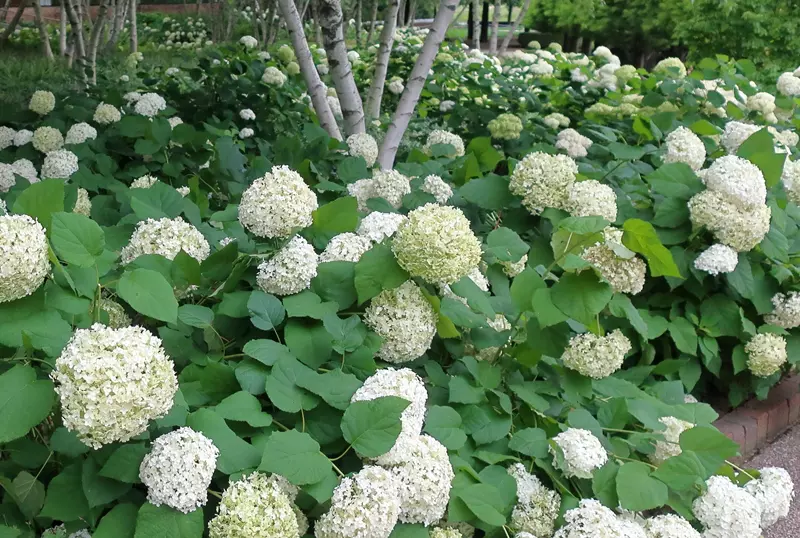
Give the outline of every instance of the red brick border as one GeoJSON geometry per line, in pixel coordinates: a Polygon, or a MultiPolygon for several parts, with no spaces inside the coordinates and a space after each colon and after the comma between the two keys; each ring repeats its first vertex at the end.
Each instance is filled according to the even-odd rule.
{"type": "Polygon", "coordinates": [[[795,375],[786,379],[773,388],[765,401],[751,400],[740,407],[720,417],[714,424],[720,431],[739,444],[740,448],[740,457],[733,461],[742,461],[747,459],[769,443],[791,426],[800,422],[800,375],[795,375]]]}

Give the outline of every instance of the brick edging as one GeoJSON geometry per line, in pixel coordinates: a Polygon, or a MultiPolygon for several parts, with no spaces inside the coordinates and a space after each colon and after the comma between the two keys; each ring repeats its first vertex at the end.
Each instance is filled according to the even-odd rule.
{"type": "Polygon", "coordinates": [[[740,456],[733,460],[740,462],[746,460],[790,427],[800,421],[800,374],[785,379],[773,388],[766,399],[761,401],[754,399],[750,400],[743,405],[720,417],[713,425],[740,445],[740,456]]]}

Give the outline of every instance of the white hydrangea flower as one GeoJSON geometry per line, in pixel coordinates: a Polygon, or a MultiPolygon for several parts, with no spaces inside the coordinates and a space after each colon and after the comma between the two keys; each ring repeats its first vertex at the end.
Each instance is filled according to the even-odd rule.
{"type": "Polygon", "coordinates": [[[557,129],[560,127],[569,127],[570,123],[570,119],[566,116],[557,112],[549,114],[542,119],[545,125],[553,129],[557,129]]]}
{"type": "Polygon", "coordinates": [[[462,534],[458,529],[452,528],[437,528],[439,527],[430,529],[430,538],[462,538],[462,534]]]}
{"type": "Polygon", "coordinates": [[[427,175],[424,180],[421,189],[422,191],[432,195],[439,204],[445,205],[453,195],[452,187],[443,180],[440,176],[434,175],[427,175]]]}
{"type": "Polygon", "coordinates": [[[287,76],[277,68],[273,66],[268,66],[265,70],[262,76],[262,82],[273,86],[282,87],[287,80],[287,76]]]}
{"type": "Polygon", "coordinates": [[[782,94],[789,97],[794,97],[800,95],[800,79],[791,72],[785,72],[780,75],[777,81],[777,89],[782,94]]]}
{"type": "Polygon", "coordinates": [[[92,204],[87,190],[82,188],[78,188],[76,201],[73,210],[74,213],[81,214],[85,216],[90,217],[91,213],[92,204]]]}
{"type": "Polygon", "coordinates": [[[359,211],[368,212],[367,201],[372,198],[384,198],[393,208],[399,208],[402,204],[402,200],[403,196],[411,192],[410,179],[399,172],[392,170],[377,170],[373,172],[373,177],[362,179],[346,186],[349,194],[357,199],[359,211]]]}
{"type": "Polygon", "coordinates": [[[755,376],[762,377],[768,377],[779,371],[783,365],[787,362],[787,358],[786,342],[785,338],[779,335],[768,333],[761,333],[752,337],[745,347],[745,350],[748,356],[747,361],[748,368],[755,376]]]}
{"type": "Polygon", "coordinates": [[[752,209],[764,205],[766,201],[766,184],[762,173],[758,167],[745,159],[732,155],[719,157],[704,173],[704,180],[707,188],[720,194],[743,209],[752,209]]]}
{"type": "Polygon", "coordinates": [[[0,150],[4,149],[11,146],[14,142],[16,134],[15,130],[5,126],[0,126],[0,150]]]}
{"type": "Polygon", "coordinates": [[[715,276],[721,273],[729,273],[734,271],[738,263],[738,255],[737,251],[725,245],[719,244],[714,244],[700,254],[694,261],[694,267],[699,270],[703,271],[715,276]]]}
{"type": "Polygon", "coordinates": [[[761,538],[760,524],[762,511],[758,501],[749,493],[732,482],[728,477],[716,475],[709,478],[706,482],[707,490],[693,502],[692,509],[695,516],[706,528],[704,536],[716,538],[761,538]]]}
{"type": "Polygon", "coordinates": [[[36,90],[33,94],[30,100],[28,108],[32,111],[41,116],[48,115],[55,107],[55,97],[52,92],[43,90],[36,90]]]}
{"type": "Polygon", "coordinates": [[[166,109],[167,105],[165,99],[158,94],[153,92],[143,94],[139,97],[134,106],[134,112],[137,114],[148,117],[154,117],[160,112],[166,109]]]}
{"type": "Polygon", "coordinates": [[[132,323],[131,319],[128,315],[123,306],[113,300],[106,298],[100,298],[99,308],[107,314],[109,318],[108,327],[115,328],[129,327],[132,323]]]}
{"type": "Polygon", "coordinates": [[[516,262],[506,261],[500,261],[499,263],[503,269],[503,272],[508,276],[512,278],[515,277],[525,270],[526,266],[527,266],[528,256],[526,253],[521,259],[516,262]]]}
{"type": "Polygon", "coordinates": [[[371,240],[354,233],[344,233],[336,235],[332,238],[319,258],[320,263],[334,261],[344,261],[357,262],[363,254],[371,248],[372,244],[371,240]]]}
{"type": "Polygon", "coordinates": [[[372,136],[367,133],[358,133],[349,136],[346,141],[348,148],[348,152],[351,156],[358,157],[362,157],[369,168],[374,165],[378,155],[378,146],[376,141],[372,136]]]}
{"type": "Polygon", "coordinates": [[[210,245],[201,233],[191,224],[179,217],[174,219],[165,218],[157,219],[150,219],[138,222],[128,244],[120,252],[121,264],[126,265],[142,255],[149,254],[157,254],[171,260],[182,250],[200,262],[206,259],[210,252],[210,245]]]}
{"type": "Polygon", "coordinates": [[[292,501],[276,482],[270,479],[263,473],[255,472],[231,484],[223,493],[216,515],[208,524],[209,538],[300,538],[300,531],[296,514],[292,501]]]}
{"type": "Polygon", "coordinates": [[[158,181],[157,177],[150,175],[146,175],[140,177],[133,180],[129,188],[133,189],[140,188],[150,188],[158,181]]]}
{"type": "Polygon", "coordinates": [[[366,466],[351,477],[345,477],[334,491],[330,509],[317,520],[315,527],[315,538],[388,538],[398,521],[401,503],[399,490],[391,472],[376,466],[366,466]]]}
{"type": "Polygon", "coordinates": [[[434,130],[429,134],[423,147],[423,151],[429,155],[433,146],[439,144],[446,144],[454,147],[454,154],[448,155],[451,157],[459,157],[465,155],[465,150],[464,143],[461,137],[455,134],[442,130],[434,130]]]}
{"type": "Polygon", "coordinates": [[[104,103],[100,103],[96,108],[93,118],[93,121],[99,124],[104,125],[115,123],[121,120],[121,112],[113,105],[104,103]]]}
{"type": "Polygon", "coordinates": [[[737,121],[731,121],[726,124],[720,140],[721,145],[724,147],[729,155],[734,155],[743,142],[753,134],[759,131],[762,127],[737,121]]]}
{"type": "Polygon", "coordinates": [[[257,56],[261,61],[267,61],[271,59],[271,56],[269,52],[264,51],[260,51],[257,56]]]}
{"type": "Polygon", "coordinates": [[[647,538],[702,538],[700,533],[693,528],[689,522],[680,516],[673,514],[665,514],[650,518],[645,521],[644,528],[647,533],[647,538]]]}
{"type": "Polygon", "coordinates": [[[527,472],[525,466],[519,463],[515,463],[506,470],[515,479],[517,487],[517,501],[511,516],[511,527],[522,533],[528,533],[535,537],[539,536],[546,537],[552,536],[556,519],[559,513],[561,501],[561,496],[556,492],[544,486],[536,476],[527,472]]]}
{"type": "Polygon", "coordinates": [[[663,435],[664,439],[657,440],[655,444],[655,452],[649,456],[650,460],[656,464],[661,464],[669,458],[681,454],[682,450],[679,444],[680,435],[685,431],[694,427],[694,424],[671,416],[659,417],[659,421],[667,428],[663,431],[656,432],[663,435]]]}
{"type": "Polygon", "coordinates": [[[173,76],[177,75],[180,71],[180,69],[176,67],[170,67],[165,70],[165,75],[169,77],[169,76],[173,76]]]}
{"type": "Polygon", "coordinates": [[[573,216],[579,217],[592,216],[600,216],[613,223],[617,217],[617,206],[616,195],[612,188],[595,180],[586,180],[573,183],[567,188],[567,199],[563,207],[573,216]]]}
{"type": "Polygon", "coordinates": [[[702,168],[706,157],[706,149],[701,139],[690,130],[685,127],[681,126],[670,133],[666,138],[667,152],[664,158],[664,163],[672,163],[681,162],[686,164],[696,171],[702,168]]]}
{"type": "MultiPolygon", "coordinates": [[[[569,428],[552,439],[563,456],[563,469],[558,457],[554,459],[554,465],[562,470],[566,477],[591,478],[593,471],[603,466],[608,461],[608,456],[599,439],[593,435],[591,431],[577,428],[569,428]]],[[[549,450],[555,456],[557,451],[551,446],[549,450]]]]}
{"type": "Polygon", "coordinates": [[[148,489],[147,501],[156,506],[166,505],[183,513],[189,513],[207,504],[207,491],[213,476],[219,451],[210,439],[188,427],[183,427],[159,437],[154,441],[151,450],[144,458],[140,465],[139,478],[148,489]]]}
{"type": "MultiPolygon", "coordinates": [[[[14,134],[13,138],[13,142],[14,146],[19,147],[23,146],[31,142],[33,137],[34,132],[26,129],[21,129],[14,134]]],[[[0,149],[3,149],[3,142],[0,140],[0,149]]],[[[0,139],[2,140],[2,135],[0,135],[0,139]]],[[[4,129],[1,126],[0,129],[4,129]]]]}
{"type": "Polygon", "coordinates": [[[522,203],[531,214],[538,215],[546,206],[560,209],[564,208],[568,198],[568,190],[575,180],[578,169],[577,165],[570,157],[563,155],[551,155],[539,152],[534,152],[524,157],[515,167],[510,179],[509,188],[512,194],[522,197],[522,203]]]}
{"type": "Polygon", "coordinates": [[[11,168],[14,173],[27,179],[31,184],[39,181],[37,170],[31,161],[23,158],[24,159],[19,159],[10,165],[11,168]]]}
{"type": "Polygon", "coordinates": [[[677,72],[677,78],[682,79],[686,77],[687,73],[686,67],[679,58],[671,57],[659,61],[653,69],[653,73],[661,73],[676,77],[677,72]]]}
{"type": "Polygon", "coordinates": [[[610,284],[615,292],[635,295],[642,291],[646,278],[646,264],[642,259],[635,255],[629,258],[618,255],[614,248],[622,246],[622,231],[609,226],[604,232],[605,242],[593,245],[585,249],[581,255],[582,258],[593,265],[604,279],[610,284]]]}
{"type": "Polygon", "coordinates": [[[387,88],[389,92],[395,95],[399,95],[404,91],[405,87],[403,81],[398,77],[393,77],[388,84],[387,88]]]}
{"type": "Polygon", "coordinates": [[[613,54],[611,50],[607,47],[601,45],[597,47],[592,54],[606,60],[610,59],[613,54]]]}
{"type": "Polygon", "coordinates": [[[253,110],[249,109],[244,109],[240,110],[239,115],[242,120],[248,121],[255,120],[256,116],[253,110]]]}
{"type": "Polygon", "coordinates": [[[245,35],[239,39],[239,43],[243,45],[247,49],[252,49],[258,47],[258,40],[254,37],[249,35],[245,35]]]}
{"type": "Polygon", "coordinates": [[[343,119],[343,113],[340,102],[337,96],[327,95],[326,99],[333,115],[337,119],[343,119]]]}
{"type": "Polygon", "coordinates": [[[347,56],[348,60],[351,64],[353,64],[357,63],[360,59],[360,55],[357,51],[353,50],[351,50],[347,52],[347,56]]]}
{"type": "Polygon", "coordinates": [[[712,233],[718,242],[731,247],[740,252],[749,251],[761,242],[769,230],[770,225],[771,211],[770,207],[765,205],[758,206],[751,210],[742,209],[717,192],[710,190],[705,190],[692,197],[689,202],[690,219],[695,227],[705,227],[712,233]]]}
{"type": "Polygon", "coordinates": [[[744,487],[745,491],[753,496],[761,508],[761,528],[767,529],[789,514],[794,494],[794,488],[792,479],[789,473],[783,468],[772,467],[760,469],[760,477],[747,483],[744,487]]]}
{"type": "Polygon", "coordinates": [[[567,348],[562,355],[561,359],[565,366],[578,372],[583,375],[597,379],[601,379],[612,374],[622,366],[625,356],[632,348],[630,341],[618,328],[603,337],[587,332],[572,337],[567,348]]]}
{"type": "Polygon", "coordinates": [[[79,123],[70,127],[66,135],[64,143],[67,144],[79,144],[84,142],[87,140],[94,140],[97,136],[97,130],[87,123],[79,123]]]}
{"type": "Polygon", "coordinates": [[[300,236],[294,236],[283,248],[271,258],[261,263],[258,267],[257,284],[265,292],[281,296],[297,293],[309,287],[312,279],[316,276],[319,259],[312,245],[300,236]]]}
{"type": "Polygon", "coordinates": [[[316,68],[318,72],[321,76],[326,76],[329,72],[329,67],[327,63],[322,62],[316,65],[316,68]]]}
{"type": "Polygon", "coordinates": [[[175,127],[184,123],[182,119],[178,116],[174,116],[167,119],[171,129],[174,129],[175,127]]]}
{"type": "Polygon", "coordinates": [[[487,126],[493,139],[501,140],[515,140],[519,139],[523,128],[522,120],[516,115],[508,113],[504,113],[489,121],[487,126]]]}
{"type": "Polygon", "coordinates": [[[274,238],[287,237],[296,230],[310,226],[312,222],[312,213],[318,206],[316,195],[305,183],[300,175],[286,166],[274,166],[271,171],[253,182],[243,194],[239,207],[239,220],[243,227],[258,237],[274,238]]]}
{"type": "Polygon", "coordinates": [[[176,190],[182,197],[185,197],[189,195],[191,191],[189,187],[187,186],[183,186],[176,188],[176,190]]]}
{"type": "Polygon", "coordinates": [[[68,150],[62,149],[48,152],[44,160],[41,170],[41,178],[48,178],[67,179],[79,170],[78,158],[75,154],[68,150]]]}
{"type": "Polygon", "coordinates": [[[575,158],[586,157],[588,154],[588,150],[593,144],[592,140],[582,135],[574,129],[568,128],[559,132],[557,136],[556,148],[566,151],[570,157],[575,158]]]}
{"type": "Polygon", "coordinates": [[[8,164],[0,163],[0,192],[6,193],[10,189],[16,184],[16,180],[15,173],[13,166],[8,164]]]}
{"type": "Polygon", "coordinates": [[[748,109],[759,113],[769,122],[776,123],[776,118],[774,113],[776,108],[775,98],[776,97],[766,92],[759,92],[753,95],[748,96],[746,104],[748,109]]]}
{"type": "Polygon", "coordinates": [[[59,130],[49,126],[45,126],[35,129],[32,139],[33,148],[39,151],[46,154],[52,151],[58,150],[62,148],[64,144],[63,136],[59,130]]]}
{"type": "Polygon", "coordinates": [[[250,138],[256,133],[253,129],[249,127],[246,127],[240,130],[238,135],[240,139],[245,139],[250,138]]]}
{"type": "Polygon", "coordinates": [[[51,376],[56,383],[56,390],[61,400],[63,422],[68,429],[75,432],[84,443],[96,449],[113,442],[125,442],[146,430],[150,421],[165,416],[172,407],[174,395],[178,386],[173,364],[163,350],[160,339],[141,327],[130,327],[114,329],[95,323],[90,329],[77,329],[57,360],[51,376]]]}
{"type": "Polygon", "coordinates": [[[409,280],[397,288],[383,291],[372,300],[365,313],[364,322],[383,339],[381,347],[377,353],[378,357],[388,362],[399,363],[411,361],[423,355],[429,348],[436,330],[437,317],[433,308],[413,281],[409,280]]]}
{"type": "Polygon", "coordinates": [[[578,507],[568,510],[564,516],[566,524],[556,532],[553,538],[648,538],[643,530],[635,523],[624,520],[618,517],[608,508],[595,499],[582,499],[578,507]]]}
{"type": "Polygon", "coordinates": [[[4,254],[0,263],[0,303],[13,301],[30,295],[40,287],[50,272],[50,262],[48,256],[48,245],[44,228],[34,219],[26,215],[1,215],[0,220],[0,251],[4,254]]]}
{"type": "Polygon", "coordinates": [[[142,96],[144,94],[142,94],[137,91],[133,91],[126,93],[123,97],[123,98],[129,105],[133,104],[139,100],[142,96]]]}
{"type": "Polygon", "coordinates": [[[774,309],[772,313],[766,315],[764,319],[767,323],[781,327],[785,329],[791,329],[800,326],[800,293],[792,291],[787,294],[778,293],[772,297],[771,301],[773,305],[774,309]]]}
{"type": "Polygon", "coordinates": [[[800,204],[800,161],[793,161],[788,158],[785,161],[782,173],[781,180],[788,200],[796,204],[800,204]]]}
{"type": "Polygon", "coordinates": [[[392,237],[402,223],[407,220],[406,216],[395,213],[372,212],[362,219],[357,229],[356,233],[375,242],[380,242],[386,238],[392,237]]]}
{"type": "Polygon", "coordinates": [[[444,100],[440,102],[439,107],[440,112],[446,113],[450,111],[454,108],[456,104],[454,101],[450,100],[444,100]]]}

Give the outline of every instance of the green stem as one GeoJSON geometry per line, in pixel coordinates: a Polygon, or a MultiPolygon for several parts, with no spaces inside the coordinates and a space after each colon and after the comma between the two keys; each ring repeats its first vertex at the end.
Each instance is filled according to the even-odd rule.
{"type": "Polygon", "coordinates": [[[339,469],[333,461],[331,461],[331,464],[334,469],[342,478],[345,476],[343,472],[339,469]]]}
{"type": "Polygon", "coordinates": [[[736,470],[744,474],[750,478],[752,480],[756,480],[756,478],[744,469],[740,467],[728,460],[726,460],[726,463],[736,470]]]}
{"type": "Polygon", "coordinates": [[[352,447],[352,445],[349,445],[345,450],[344,452],[343,452],[338,456],[334,458],[329,458],[331,462],[337,461],[339,460],[347,454],[352,447]]]}
{"type": "Polygon", "coordinates": [[[617,459],[623,461],[642,463],[654,469],[658,469],[658,466],[643,461],[630,458],[623,457],[613,453],[612,452],[612,456],[617,459]]]}

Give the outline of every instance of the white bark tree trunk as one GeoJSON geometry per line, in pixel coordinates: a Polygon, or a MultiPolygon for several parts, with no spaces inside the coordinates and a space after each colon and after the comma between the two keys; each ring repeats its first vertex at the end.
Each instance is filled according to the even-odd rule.
{"type": "Polygon", "coordinates": [[[90,38],[89,49],[89,61],[91,68],[91,83],[96,85],[97,79],[97,68],[96,64],[97,54],[103,29],[106,23],[107,16],[108,12],[109,0],[105,0],[99,7],[90,38]]]}
{"type": "Polygon", "coordinates": [[[495,0],[493,8],[491,31],[490,44],[490,54],[495,55],[497,54],[498,46],[498,37],[500,8],[501,4],[501,0],[495,0]]]}
{"type": "Polygon", "coordinates": [[[362,28],[363,17],[362,14],[363,8],[363,4],[362,0],[357,0],[356,10],[355,17],[355,36],[356,44],[359,48],[361,46],[362,28]]]}
{"type": "Polygon", "coordinates": [[[110,36],[106,45],[106,50],[111,51],[115,48],[124,27],[125,21],[127,17],[130,4],[129,0],[117,0],[116,4],[114,8],[110,36]]]}
{"type": "Polygon", "coordinates": [[[66,11],[63,1],[60,7],[59,43],[59,52],[60,56],[65,56],[67,52],[67,20],[66,11]]]}
{"type": "Polygon", "coordinates": [[[372,41],[378,13],[378,0],[373,0],[372,5],[372,12],[370,20],[370,25],[366,40],[366,44],[369,45],[372,41]]]}
{"type": "Polygon", "coordinates": [[[417,0],[407,0],[410,1],[409,15],[406,21],[405,27],[413,26],[416,14],[417,4],[417,0]]]}
{"type": "Polygon", "coordinates": [[[306,84],[309,95],[320,122],[320,124],[331,137],[342,140],[342,136],[334,116],[328,103],[325,88],[316,69],[303,28],[302,22],[293,0],[278,0],[280,9],[293,45],[296,57],[306,84]]]}
{"type": "Polygon", "coordinates": [[[16,28],[23,14],[26,7],[29,2],[28,0],[21,0],[21,1],[14,16],[9,24],[6,28],[4,32],[0,36],[0,49],[4,45],[16,28]]]}
{"type": "Polygon", "coordinates": [[[79,14],[82,5],[80,0],[65,0],[65,5],[71,28],[73,42],[70,61],[70,65],[76,60],[83,79],[84,83],[88,83],[88,78],[86,56],[86,45],[84,31],[79,14]]]}
{"type": "Polygon", "coordinates": [[[472,0],[473,18],[473,38],[472,47],[475,49],[480,49],[481,35],[481,4],[480,0],[472,0]]]}
{"type": "Polygon", "coordinates": [[[366,112],[369,119],[374,119],[380,116],[381,103],[384,90],[390,56],[393,46],[394,36],[396,28],[397,15],[399,8],[399,0],[389,0],[386,10],[384,24],[379,40],[379,49],[376,59],[376,64],[372,82],[369,90],[367,102],[366,112]]]}
{"type": "Polygon", "coordinates": [[[5,0],[2,8],[0,8],[0,22],[6,23],[7,15],[10,6],[11,0],[5,0]]]}
{"type": "Polygon", "coordinates": [[[138,52],[138,26],[137,22],[138,14],[138,0],[130,0],[129,14],[130,24],[130,46],[131,52],[138,52]]]}
{"type": "Polygon", "coordinates": [[[503,40],[498,54],[504,54],[508,48],[508,47],[516,32],[516,31],[528,10],[531,0],[525,0],[520,12],[510,28],[508,33],[503,40]]]}
{"type": "Polygon", "coordinates": [[[425,40],[419,56],[406,84],[393,118],[389,126],[379,153],[378,162],[383,169],[391,169],[393,165],[402,138],[414,113],[429,72],[447,31],[454,17],[459,0],[440,0],[438,11],[428,34],[425,40]]]}
{"type": "Polygon", "coordinates": [[[54,58],[50,43],[49,37],[45,23],[42,17],[39,0],[33,0],[33,6],[35,14],[35,21],[40,37],[42,44],[42,50],[44,55],[49,61],[53,61],[54,58]]]}
{"type": "Polygon", "coordinates": [[[350,63],[347,57],[347,49],[344,38],[342,21],[343,17],[340,0],[319,0],[318,10],[324,46],[326,51],[331,74],[342,109],[345,136],[365,132],[365,120],[362,100],[355,82],[350,63]]]}

